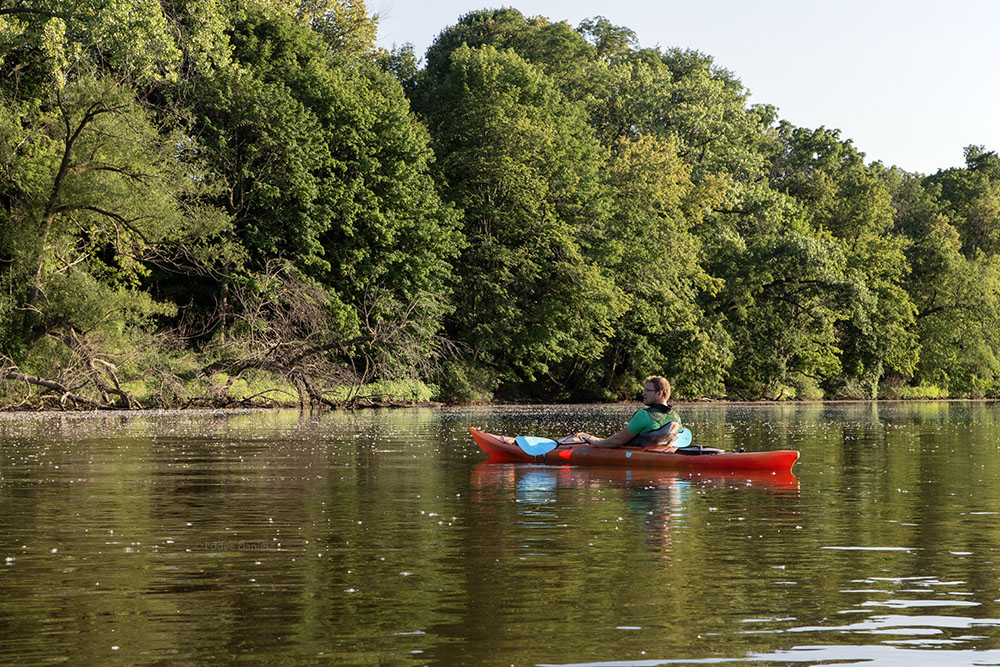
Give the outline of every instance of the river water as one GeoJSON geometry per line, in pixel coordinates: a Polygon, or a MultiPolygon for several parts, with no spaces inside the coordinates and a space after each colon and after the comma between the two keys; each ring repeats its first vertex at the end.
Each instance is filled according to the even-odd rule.
{"type": "Polygon", "coordinates": [[[0,663],[199,664],[220,661],[354,665],[610,665],[731,664],[1000,665],[1000,407],[990,402],[680,406],[699,444],[728,448],[801,450],[792,475],[714,475],[487,463],[467,433],[470,425],[501,433],[555,436],[582,429],[602,435],[619,429],[634,408],[627,406],[557,406],[395,410],[311,416],[295,412],[135,414],[0,415],[0,663]]]}

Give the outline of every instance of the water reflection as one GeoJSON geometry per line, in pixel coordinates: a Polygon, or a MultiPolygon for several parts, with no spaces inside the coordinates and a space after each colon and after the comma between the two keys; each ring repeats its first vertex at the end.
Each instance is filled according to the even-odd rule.
{"type": "Polygon", "coordinates": [[[239,660],[348,664],[451,665],[781,663],[986,664],[1000,662],[1000,415],[992,403],[936,404],[690,405],[681,412],[704,446],[798,449],[804,453],[793,474],[771,475],[487,464],[466,433],[473,424],[498,432],[613,432],[627,419],[631,406],[541,406],[370,412],[313,416],[291,413],[0,416],[0,662],[227,662],[239,660]]]}
{"type": "Polygon", "coordinates": [[[650,469],[646,468],[550,466],[526,464],[500,463],[485,461],[474,466],[469,483],[475,489],[498,487],[540,488],[551,490],[562,488],[617,488],[670,489],[692,486],[740,488],[753,487],[782,491],[799,491],[799,482],[795,474],[789,471],[772,472],[768,471],[716,471],[698,472],[650,469]]]}
{"type": "MultiPolygon", "coordinates": [[[[483,513],[501,501],[515,508],[521,525],[546,534],[524,538],[533,548],[529,555],[545,555],[559,549],[547,532],[553,527],[572,528],[559,513],[559,504],[584,507],[586,503],[600,502],[603,510],[612,501],[623,513],[614,517],[615,530],[619,530],[623,521],[638,529],[636,536],[649,554],[662,561],[670,562],[674,532],[691,528],[686,510],[695,511],[700,499],[709,490],[726,489],[748,493],[765,492],[780,507],[770,519],[778,522],[795,516],[799,489],[798,478],[790,472],[732,471],[706,473],[612,467],[545,466],[528,464],[496,463],[487,461],[474,466],[470,478],[473,502],[484,506],[483,513]],[[553,548],[545,552],[546,542],[553,548]]],[[[764,516],[768,513],[757,497],[748,497],[764,516]]],[[[709,507],[708,512],[716,512],[719,508],[709,507]]]]}
{"type": "Polygon", "coordinates": [[[1000,664],[1000,650],[994,649],[971,653],[966,651],[937,648],[949,646],[952,642],[944,639],[926,640],[928,639],[889,642],[879,645],[821,645],[799,646],[770,653],[752,653],[746,657],[736,658],[670,659],[651,659],[585,662],[539,663],[537,667],[655,667],[668,665],[706,664],[719,665],[751,663],[773,665],[802,664],[862,665],[869,667],[912,667],[917,666],[980,667],[1000,664]],[[906,644],[936,649],[932,651],[896,646],[906,644]]]}

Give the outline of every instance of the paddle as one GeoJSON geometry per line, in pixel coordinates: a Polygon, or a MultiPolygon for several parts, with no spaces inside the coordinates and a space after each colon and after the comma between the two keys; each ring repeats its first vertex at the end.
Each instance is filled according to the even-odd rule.
{"type": "Polygon", "coordinates": [[[534,456],[538,456],[543,455],[557,447],[559,443],[554,440],[533,436],[517,436],[515,439],[516,444],[527,454],[534,456]]]}
{"type": "MultiPolygon", "coordinates": [[[[556,448],[560,443],[554,440],[535,436],[522,436],[515,437],[515,443],[527,454],[534,456],[541,456],[556,448]]],[[[683,428],[678,432],[678,436],[673,444],[677,447],[685,447],[691,444],[692,438],[692,434],[689,429],[683,428]]],[[[585,444],[580,441],[574,441],[561,444],[585,444]]]]}

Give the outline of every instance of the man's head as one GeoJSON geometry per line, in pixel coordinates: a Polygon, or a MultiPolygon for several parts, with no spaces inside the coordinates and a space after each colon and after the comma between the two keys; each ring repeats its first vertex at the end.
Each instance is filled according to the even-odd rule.
{"type": "Polygon", "coordinates": [[[643,394],[643,403],[647,405],[653,405],[661,403],[665,403],[670,399],[671,391],[669,382],[663,376],[650,376],[645,379],[643,394]]]}

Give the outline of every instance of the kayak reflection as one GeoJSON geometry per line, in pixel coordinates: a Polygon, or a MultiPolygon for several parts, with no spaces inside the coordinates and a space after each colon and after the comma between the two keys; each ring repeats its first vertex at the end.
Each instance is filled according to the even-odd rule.
{"type": "Polygon", "coordinates": [[[471,472],[472,503],[492,526],[484,550],[501,563],[515,551],[520,558],[562,555],[586,545],[590,553],[602,547],[621,548],[615,538],[620,528],[629,525],[639,528],[648,554],[655,554],[655,560],[671,567],[677,559],[674,553],[678,530],[704,511],[704,493],[719,498],[727,496],[743,511],[774,513],[775,525],[787,524],[797,512],[799,497],[799,481],[791,471],[719,471],[713,472],[503,463],[486,461],[476,465],[471,472]]]}
{"type": "Polygon", "coordinates": [[[798,477],[790,471],[767,471],[745,470],[721,471],[693,471],[663,470],[643,468],[554,466],[530,465],[487,461],[477,464],[473,469],[470,482],[473,489],[502,488],[529,490],[554,490],[560,488],[650,488],[668,489],[680,486],[748,488],[760,488],[789,491],[799,491],[798,477]]]}

